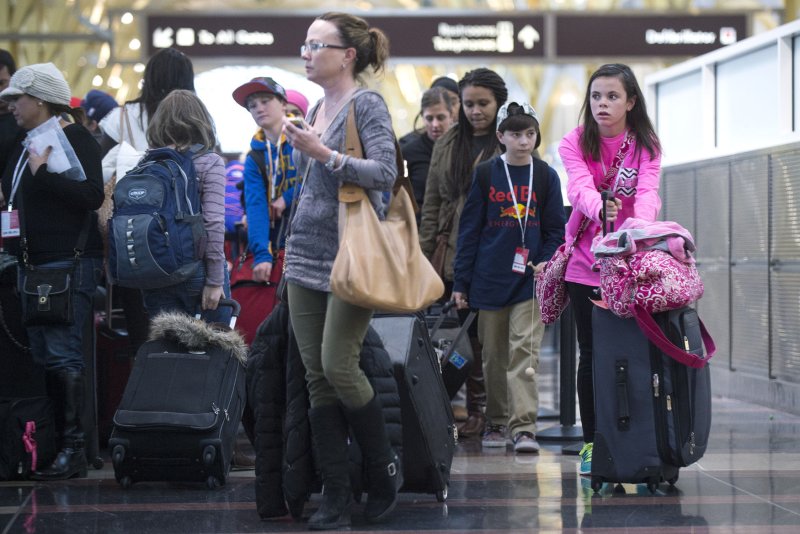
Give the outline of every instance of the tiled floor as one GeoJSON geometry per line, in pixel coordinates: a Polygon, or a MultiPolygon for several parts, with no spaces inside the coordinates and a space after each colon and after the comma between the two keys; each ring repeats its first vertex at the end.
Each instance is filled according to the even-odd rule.
{"type": "MultiPolygon", "coordinates": [[[[387,523],[377,527],[365,524],[359,516],[360,505],[353,506],[353,532],[552,532],[556,531],[657,532],[800,532],[800,417],[741,402],[718,398],[714,402],[713,434],[708,452],[700,462],[681,471],[675,490],[664,486],[653,496],[644,486],[624,485],[624,493],[606,485],[599,495],[593,495],[587,479],[577,475],[577,456],[562,454],[561,446],[548,441],[539,455],[515,456],[512,451],[482,452],[477,442],[463,442],[457,449],[447,503],[438,503],[433,495],[402,494],[399,505],[387,523]]],[[[56,483],[0,483],[0,527],[3,533],[178,533],[305,532],[306,524],[286,518],[261,522],[255,510],[252,472],[235,472],[224,487],[212,492],[201,485],[154,483],[138,483],[126,491],[117,486],[108,461],[102,470],[90,471],[90,478],[56,483]]],[[[306,507],[306,515],[317,507],[318,495],[306,507]]]]}

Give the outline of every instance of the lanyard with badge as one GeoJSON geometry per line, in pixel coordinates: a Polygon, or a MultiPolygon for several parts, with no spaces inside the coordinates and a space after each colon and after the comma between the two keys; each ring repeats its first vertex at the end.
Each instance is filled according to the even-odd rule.
{"type": "Polygon", "coordinates": [[[528,196],[526,201],[524,222],[521,218],[517,209],[518,202],[511,179],[507,161],[504,154],[503,157],[504,167],[508,184],[514,207],[517,212],[517,219],[520,225],[521,233],[521,245],[516,248],[512,266],[512,271],[517,274],[524,276],[528,260],[529,252],[525,245],[525,238],[531,198],[533,193],[532,189],[533,181],[533,165],[532,160],[529,164],[529,169],[528,196]]]}
{"type": "Polygon", "coordinates": [[[7,238],[20,237],[19,212],[13,208],[13,202],[20,183],[22,175],[28,162],[27,151],[23,151],[18,161],[13,174],[12,183],[12,187],[8,203],[8,209],[2,212],[2,230],[1,234],[3,238],[7,238]]]}

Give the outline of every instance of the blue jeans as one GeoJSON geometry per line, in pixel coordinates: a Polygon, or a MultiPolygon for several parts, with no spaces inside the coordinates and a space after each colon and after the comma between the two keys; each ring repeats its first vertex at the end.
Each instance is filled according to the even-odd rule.
{"type": "MultiPolygon", "coordinates": [[[[81,258],[77,264],[73,282],[73,305],[74,321],[72,325],[53,325],[28,327],[27,329],[33,360],[36,364],[42,365],[49,371],[61,370],[80,371],[84,370],[84,342],[83,335],[86,329],[86,321],[91,320],[93,313],[93,297],[102,274],[102,258],[81,258]]],[[[52,262],[36,266],[43,269],[68,267],[73,263],[73,259],[52,262]]],[[[22,287],[23,270],[20,268],[19,287],[22,287]]]]}
{"type": "MultiPolygon", "coordinates": [[[[143,303],[151,320],[160,313],[166,311],[181,312],[193,317],[200,308],[203,288],[205,284],[205,268],[202,264],[197,272],[189,279],[177,285],[157,289],[143,290],[143,303]]],[[[221,322],[226,324],[230,321],[231,311],[229,307],[203,312],[203,316],[210,322],[221,322]]],[[[229,299],[231,294],[229,275],[226,262],[224,268],[223,297],[229,299]]]]}

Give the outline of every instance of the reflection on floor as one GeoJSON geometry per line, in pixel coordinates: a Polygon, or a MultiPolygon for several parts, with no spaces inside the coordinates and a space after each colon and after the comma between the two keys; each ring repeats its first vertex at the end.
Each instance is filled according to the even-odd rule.
{"type": "MultiPolygon", "coordinates": [[[[547,441],[539,455],[516,455],[511,451],[481,451],[479,442],[459,443],[446,503],[438,503],[433,495],[403,494],[389,522],[380,526],[368,525],[359,517],[360,505],[354,505],[352,532],[519,532],[575,530],[701,532],[797,532],[800,521],[800,417],[729,399],[715,399],[713,433],[707,455],[697,464],[683,470],[673,490],[664,485],[653,495],[642,485],[606,486],[594,496],[587,479],[577,475],[577,456],[562,454],[561,446],[547,441]]],[[[0,482],[0,531],[4,533],[186,533],[305,532],[306,524],[288,518],[261,522],[255,510],[252,472],[234,472],[225,487],[212,491],[194,484],[138,483],[126,491],[115,482],[109,461],[103,469],[91,472],[88,479],[54,483],[0,482]]],[[[317,494],[306,507],[307,516],[319,505],[317,494]]]]}

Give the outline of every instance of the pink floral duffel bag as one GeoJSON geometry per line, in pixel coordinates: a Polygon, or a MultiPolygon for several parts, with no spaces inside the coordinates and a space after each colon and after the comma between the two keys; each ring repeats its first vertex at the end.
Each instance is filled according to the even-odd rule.
{"type": "Polygon", "coordinates": [[[631,217],[617,231],[596,239],[592,249],[597,259],[594,267],[600,271],[600,287],[603,300],[611,311],[623,318],[632,318],[634,305],[638,305],[646,312],[652,314],[680,308],[690,304],[702,297],[704,290],[703,283],[696,268],[693,254],[695,247],[690,233],[676,223],[660,221],[646,222],[631,217]]]}

